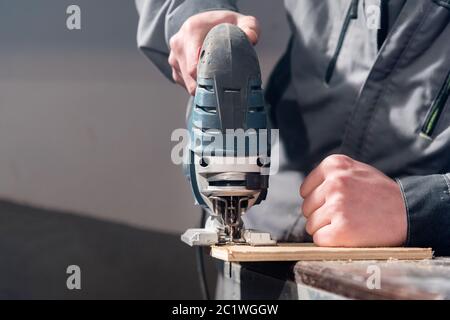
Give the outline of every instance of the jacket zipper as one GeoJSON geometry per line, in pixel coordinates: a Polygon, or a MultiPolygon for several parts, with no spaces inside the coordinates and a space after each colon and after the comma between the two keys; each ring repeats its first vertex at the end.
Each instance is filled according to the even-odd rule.
{"type": "Polygon", "coordinates": [[[438,95],[432,104],[429,112],[426,118],[422,128],[421,132],[428,137],[431,137],[437,125],[439,119],[449,97],[450,93],[450,71],[438,95]]]}
{"type": "Polygon", "coordinates": [[[357,19],[358,15],[358,4],[359,0],[352,0],[350,7],[347,12],[341,32],[338,41],[337,46],[330,62],[326,71],[325,80],[328,85],[334,73],[337,61],[345,39],[348,30],[350,25],[351,20],[357,19]]]}

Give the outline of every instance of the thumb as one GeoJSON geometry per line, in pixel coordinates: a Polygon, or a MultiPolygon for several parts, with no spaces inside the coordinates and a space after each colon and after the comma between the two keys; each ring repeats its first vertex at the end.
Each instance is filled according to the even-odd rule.
{"type": "Polygon", "coordinates": [[[247,36],[250,42],[254,45],[258,42],[259,37],[260,33],[260,29],[259,24],[256,18],[252,16],[245,16],[243,15],[238,18],[237,22],[237,26],[242,29],[247,36]]]}

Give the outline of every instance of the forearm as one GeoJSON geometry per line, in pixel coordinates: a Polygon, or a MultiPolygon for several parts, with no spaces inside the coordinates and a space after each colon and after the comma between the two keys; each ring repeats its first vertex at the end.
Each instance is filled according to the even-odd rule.
{"type": "Polygon", "coordinates": [[[438,255],[446,255],[450,254],[450,174],[444,175],[414,176],[397,179],[402,191],[407,211],[408,223],[408,228],[406,246],[428,246],[433,248],[438,255]]]}
{"type": "Polygon", "coordinates": [[[198,13],[213,10],[228,10],[237,11],[236,0],[187,0],[183,1],[177,0],[136,0],[136,5],[139,15],[139,21],[137,35],[137,40],[138,46],[141,50],[160,70],[166,77],[172,80],[172,72],[167,60],[169,55],[169,40],[179,29],[182,24],[190,17],[198,13]]]}

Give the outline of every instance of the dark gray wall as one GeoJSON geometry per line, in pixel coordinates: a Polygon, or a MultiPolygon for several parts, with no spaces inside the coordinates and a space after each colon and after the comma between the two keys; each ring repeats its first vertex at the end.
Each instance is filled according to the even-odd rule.
{"type": "MultiPolygon", "coordinates": [[[[0,0],[0,198],[54,209],[51,216],[70,211],[99,220],[86,219],[83,223],[92,222],[100,235],[109,222],[101,225],[101,220],[124,224],[123,242],[115,242],[113,232],[105,236],[110,242],[78,242],[84,235],[84,227],[74,229],[75,236],[67,238],[68,243],[83,253],[83,245],[94,253],[115,252],[113,248],[118,247],[116,261],[127,251],[126,240],[138,238],[142,246],[141,251],[134,256],[135,264],[129,263],[130,277],[128,284],[141,276],[143,288],[150,283],[148,278],[162,279],[172,274],[193,273],[193,252],[175,244],[181,231],[196,224],[200,217],[180,168],[170,162],[171,145],[170,136],[173,129],[183,127],[187,96],[183,89],[171,84],[137,51],[135,42],[136,36],[137,16],[133,1],[113,0],[34,0],[0,0]],[[82,31],[68,31],[66,27],[66,9],[69,4],[78,4],[82,11],[82,31]],[[173,241],[159,241],[157,236],[171,233],[173,241]],[[179,255],[188,260],[176,265],[171,257],[179,255]],[[162,260],[163,268],[152,267],[152,259],[162,260]],[[155,247],[151,240],[155,238],[159,245],[155,247]],[[145,247],[153,248],[145,255],[145,247]],[[184,262],[188,266],[183,272],[184,262]]],[[[258,47],[264,75],[268,73],[283,50],[288,36],[281,1],[264,0],[240,1],[242,10],[259,16],[262,27],[262,37],[258,47]]],[[[45,229],[48,216],[36,209],[36,219],[29,220],[35,227],[31,240],[50,244],[49,237],[61,227],[61,236],[70,231],[70,220],[56,223],[50,231],[45,229]]],[[[0,243],[7,243],[12,234],[7,232],[8,223],[14,224],[15,215],[8,214],[8,206],[1,213],[6,227],[0,235],[0,243]]],[[[39,261],[40,253],[46,248],[30,246],[20,260],[25,263],[39,261]]],[[[47,276],[57,267],[50,265],[52,260],[66,262],[62,245],[46,258],[49,262],[47,276]]],[[[2,264],[4,257],[0,257],[0,266],[3,275],[19,271],[13,264],[2,264]]],[[[21,250],[28,244],[24,241],[14,243],[14,250],[21,250]]],[[[101,259],[90,266],[100,273],[101,259]]],[[[192,282],[196,278],[191,276],[186,288],[197,288],[192,282]]],[[[90,261],[89,256],[81,256],[81,261],[90,261]]],[[[33,209],[26,207],[27,213],[32,216],[33,209]]],[[[135,246],[137,240],[130,240],[130,247],[135,246]]],[[[28,273],[33,278],[38,274],[28,273]]]]}

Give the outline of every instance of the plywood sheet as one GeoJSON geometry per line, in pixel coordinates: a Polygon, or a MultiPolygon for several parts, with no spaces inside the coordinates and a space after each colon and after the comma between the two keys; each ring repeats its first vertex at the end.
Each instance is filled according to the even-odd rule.
{"type": "Polygon", "coordinates": [[[278,261],[303,261],[326,260],[386,260],[390,259],[407,260],[415,260],[428,259],[432,258],[432,248],[405,248],[401,247],[377,248],[342,248],[318,247],[311,244],[300,244],[279,244],[275,246],[270,246],[254,247],[246,245],[235,245],[211,246],[211,255],[216,258],[224,261],[237,262],[278,261]]]}

